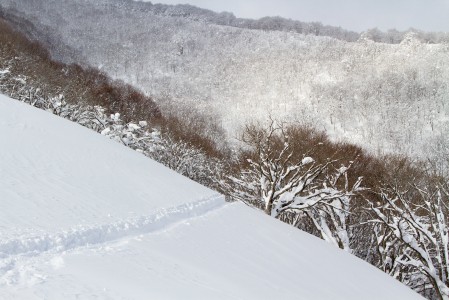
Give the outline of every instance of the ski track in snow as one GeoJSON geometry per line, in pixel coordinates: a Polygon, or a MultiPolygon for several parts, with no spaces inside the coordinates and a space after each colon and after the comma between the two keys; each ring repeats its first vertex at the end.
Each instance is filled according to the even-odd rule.
{"type": "Polygon", "coordinates": [[[125,238],[133,237],[158,231],[191,219],[202,216],[225,205],[225,202],[222,195],[218,194],[209,198],[172,207],[158,210],[152,214],[127,220],[119,220],[113,223],[73,228],[69,230],[54,234],[46,234],[38,236],[27,236],[19,237],[0,242],[0,280],[11,271],[16,268],[16,262],[19,257],[34,257],[48,252],[54,254],[79,248],[102,244],[125,238]]]}
{"type": "Polygon", "coordinates": [[[220,195],[124,147],[75,124],[0,95],[0,129],[3,142],[0,151],[0,299],[90,299],[339,299],[418,299],[418,295],[364,262],[288,225],[282,223],[240,203],[228,205],[220,195]]]}

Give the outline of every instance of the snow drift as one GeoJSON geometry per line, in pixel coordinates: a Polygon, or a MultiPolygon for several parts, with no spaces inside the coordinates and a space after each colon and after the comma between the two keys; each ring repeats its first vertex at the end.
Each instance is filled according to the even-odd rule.
{"type": "Polygon", "coordinates": [[[0,298],[5,299],[297,299],[419,299],[419,295],[366,263],[311,236],[238,203],[226,204],[222,196],[181,176],[137,153],[85,128],[0,95],[0,131],[2,138],[0,149],[0,298]]]}

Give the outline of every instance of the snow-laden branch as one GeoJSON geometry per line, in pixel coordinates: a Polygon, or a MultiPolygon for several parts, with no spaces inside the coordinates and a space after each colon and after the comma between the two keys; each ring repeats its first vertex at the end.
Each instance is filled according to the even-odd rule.
{"type": "Polygon", "coordinates": [[[384,261],[384,269],[389,263],[392,269],[398,270],[397,274],[402,274],[401,269],[412,269],[425,277],[433,288],[437,297],[441,299],[449,299],[449,282],[448,277],[449,271],[448,248],[449,244],[448,237],[449,214],[445,204],[449,199],[445,191],[446,183],[437,183],[436,186],[429,185],[422,187],[414,184],[405,192],[396,186],[389,186],[382,189],[379,194],[384,203],[381,207],[371,206],[371,210],[376,218],[382,222],[383,226],[377,230],[383,232],[378,241],[378,250],[384,258],[390,250],[386,246],[385,240],[390,245],[397,244],[393,259],[384,261]],[[395,264],[391,266],[392,260],[395,264]]]}
{"type": "Polygon", "coordinates": [[[350,238],[348,222],[350,211],[351,200],[361,189],[361,177],[351,187],[347,174],[353,163],[336,169],[332,166],[338,161],[330,159],[323,163],[319,163],[309,155],[311,150],[299,159],[294,155],[285,124],[277,125],[272,121],[268,127],[263,129],[248,126],[242,139],[252,150],[252,155],[239,177],[229,177],[232,185],[228,190],[233,198],[262,209],[268,214],[276,218],[281,218],[285,213],[303,214],[310,220],[323,239],[337,246],[350,252],[350,238]]]}

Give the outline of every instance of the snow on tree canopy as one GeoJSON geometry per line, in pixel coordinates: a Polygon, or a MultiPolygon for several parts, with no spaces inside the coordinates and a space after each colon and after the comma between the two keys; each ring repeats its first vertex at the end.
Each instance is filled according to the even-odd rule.
{"type": "Polygon", "coordinates": [[[301,162],[303,166],[304,165],[310,164],[314,162],[316,161],[312,158],[310,157],[304,157],[301,162]]]}

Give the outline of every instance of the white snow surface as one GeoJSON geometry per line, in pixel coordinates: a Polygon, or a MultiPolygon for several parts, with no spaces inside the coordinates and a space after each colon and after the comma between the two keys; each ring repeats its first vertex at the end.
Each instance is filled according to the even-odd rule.
{"type": "Polygon", "coordinates": [[[0,95],[0,299],[420,299],[419,295],[370,265],[308,234],[302,232],[239,203],[226,204],[222,196],[179,175],[136,152],[78,125],[0,95]]]}

